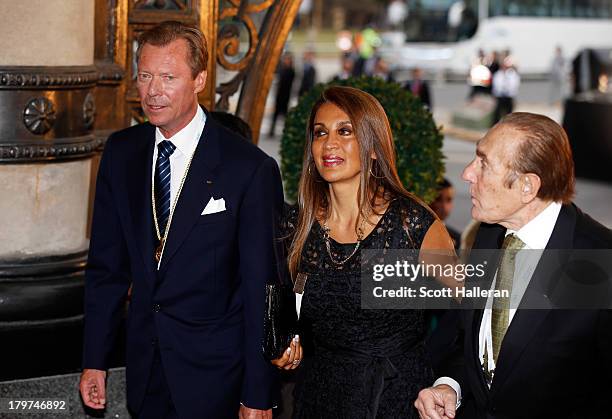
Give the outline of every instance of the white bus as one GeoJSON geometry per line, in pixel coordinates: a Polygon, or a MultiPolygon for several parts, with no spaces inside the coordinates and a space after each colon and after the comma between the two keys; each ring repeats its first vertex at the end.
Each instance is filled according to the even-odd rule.
{"type": "Polygon", "coordinates": [[[522,74],[535,76],[548,74],[556,46],[561,47],[566,58],[573,59],[581,48],[612,48],[612,0],[409,0],[408,4],[412,6],[403,31],[386,34],[381,53],[397,70],[418,67],[434,72],[465,77],[480,49],[488,54],[493,51],[510,51],[516,66],[522,74]]]}

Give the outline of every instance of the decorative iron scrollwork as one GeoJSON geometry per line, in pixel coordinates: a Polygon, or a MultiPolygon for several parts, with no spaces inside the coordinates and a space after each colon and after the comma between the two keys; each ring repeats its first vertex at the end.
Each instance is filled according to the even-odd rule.
{"type": "Polygon", "coordinates": [[[220,84],[217,89],[217,93],[221,93],[220,97],[215,106],[217,110],[223,111],[227,111],[229,108],[229,98],[238,90],[246,75],[246,71],[242,71],[229,81],[225,83],[220,84]]]}
{"type": "Polygon", "coordinates": [[[219,32],[218,39],[218,50],[217,59],[220,65],[227,70],[234,71],[239,71],[246,68],[254,54],[258,43],[258,37],[257,30],[252,20],[248,16],[244,16],[242,20],[238,21],[233,21],[222,26],[219,32]],[[245,56],[236,62],[232,62],[226,57],[237,57],[239,53],[240,41],[240,23],[248,30],[249,40],[249,48],[245,56]]]}
{"type": "Polygon", "coordinates": [[[211,110],[229,110],[230,100],[239,94],[235,113],[251,125],[256,143],[264,111],[266,98],[273,80],[279,57],[301,3],[299,0],[115,0],[119,6],[117,10],[118,43],[115,58],[126,69],[121,92],[125,98],[125,120],[134,123],[144,120],[139,110],[138,96],[134,85],[133,72],[136,67],[132,42],[139,33],[164,20],[176,20],[200,28],[207,38],[211,60],[209,64],[208,81],[204,91],[197,96],[200,102],[211,110]]]}
{"type": "Polygon", "coordinates": [[[248,1],[228,0],[232,7],[227,7],[222,10],[219,19],[221,25],[217,39],[217,62],[226,70],[239,72],[230,81],[220,84],[216,91],[220,96],[216,104],[215,108],[226,112],[229,107],[229,98],[238,91],[257,49],[259,38],[258,30],[249,14],[260,13],[273,5],[274,0],[268,0],[255,4],[248,4],[248,1]],[[240,52],[240,37],[241,27],[246,28],[248,35],[248,49],[244,56],[235,61],[231,61],[228,57],[238,57],[240,52]]]}
{"type": "Polygon", "coordinates": [[[53,103],[48,99],[44,97],[37,97],[37,98],[30,100],[26,106],[24,111],[23,120],[24,124],[29,131],[35,134],[40,135],[44,134],[52,128],[56,118],[56,115],[53,103]]]}

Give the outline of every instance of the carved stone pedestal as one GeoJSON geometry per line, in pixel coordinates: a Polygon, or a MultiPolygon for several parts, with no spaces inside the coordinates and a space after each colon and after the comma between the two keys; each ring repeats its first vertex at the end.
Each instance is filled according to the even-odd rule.
{"type": "Polygon", "coordinates": [[[62,1],[25,0],[18,2],[1,2],[0,11],[4,19],[0,29],[0,161],[0,326],[3,358],[0,362],[0,380],[61,372],[63,367],[77,369],[80,363],[80,335],[82,326],[84,270],[88,245],[87,232],[92,158],[103,142],[93,134],[96,112],[95,89],[100,74],[94,65],[94,0],[62,1]]]}

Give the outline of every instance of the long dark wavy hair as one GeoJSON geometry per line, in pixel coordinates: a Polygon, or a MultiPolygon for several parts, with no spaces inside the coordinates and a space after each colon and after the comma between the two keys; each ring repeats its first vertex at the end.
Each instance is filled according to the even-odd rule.
{"type": "MultiPolygon", "coordinates": [[[[295,234],[289,251],[288,262],[292,278],[297,274],[303,248],[309,233],[317,219],[327,219],[330,201],[329,192],[329,185],[319,174],[312,155],[312,144],[314,137],[314,124],[316,115],[320,107],[326,103],[332,103],[348,115],[359,145],[361,166],[359,194],[356,198],[361,218],[368,220],[371,214],[377,214],[376,203],[382,198],[385,203],[396,197],[403,196],[423,203],[404,188],[398,175],[396,165],[396,157],[391,128],[384,109],[375,97],[358,89],[341,86],[331,86],[324,91],[313,107],[308,122],[302,169],[298,193],[299,214],[295,234]]],[[[357,232],[357,222],[355,228],[357,232]]]]}

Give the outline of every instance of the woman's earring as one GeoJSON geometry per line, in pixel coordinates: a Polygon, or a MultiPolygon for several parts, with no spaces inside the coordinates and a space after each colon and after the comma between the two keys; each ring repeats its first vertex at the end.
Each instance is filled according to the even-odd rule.
{"type": "Polygon", "coordinates": [[[324,181],[320,179],[319,180],[320,176],[316,171],[313,175],[313,171],[312,173],[311,168],[312,167],[309,163],[307,170],[308,174],[313,177],[314,177],[314,181],[318,183],[322,183],[324,181]]]}
{"type": "Polygon", "coordinates": [[[377,176],[373,173],[372,168],[371,166],[369,170],[369,171],[372,177],[376,178],[377,179],[382,179],[385,177],[383,176],[377,176]]]}

